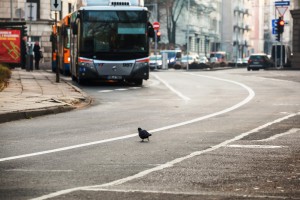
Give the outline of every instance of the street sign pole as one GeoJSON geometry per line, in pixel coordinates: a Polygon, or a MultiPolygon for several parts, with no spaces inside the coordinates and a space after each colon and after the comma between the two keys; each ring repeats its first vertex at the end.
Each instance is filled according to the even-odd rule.
{"type": "MultiPolygon", "coordinates": [[[[280,53],[279,60],[280,58],[279,64],[278,61],[278,57],[277,53],[278,49],[277,50],[278,45],[277,45],[278,43],[276,43],[275,48],[275,66],[278,70],[279,69],[283,68],[283,34],[282,32],[278,32],[279,36],[280,37],[278,42],[279,42],[280,48],[280,53]],[[280,67],[277,67],[277,63],[279,66],[280,67]]],[[[285,1],[283,0],[279,1],[275,1],[275,10],[277,10],[279,13],[279,17],[283,19],[285,13],[288,8],[289,5],[290,7],[290,1],[288,0],[285,1]]],[[[277,18],[276,15],[277,12],[275,11],[275,18],[277,18]]]]}
{"type": "Polygon", "coordinates": [[[154,30],[155,34],[154,38],[155,46],[154,55],[155,53],[156,67],[157,65],[157,49],[158,43],[157,45],[158,41],[157,41],[158,39],[157,34],[159,31],[160,27],[160,23],[158,22],[154,22],[153,25],[154,30]]]}
{"type": "Polygon", "coordinates": [[[56,82],[58,83],[60,82],[59,71],[60,71],[59,68],[58,63],[59,65],[58,58],[59,58],[58,51],[58,41],[57,36],[58,36],[57,19],[57,11],[61,11],[62,5],[60,4],[62,4],[61,0],[51,0],[51,11],[55,11],[55,20],[56,36],[55,43],[56,43],[54,52],[56,53],[56,82]]]}
{"type": "Polygon", "coordinates": [[[190,18],[189,20],[190,16],[190,0],[188,0],[188,9],[187,7],[188,11],[188,16],[187,31],[187,67],[186,69],[188,72],[189,68],[189,50],[190,46],[189,42],[190,26],[190,18]]]}
{"type": "Polygon", "coordinates": [[[57,38],[58,34],[57,21],[57,11],[55,11],[55,22],[56,34],[56,38],[55,43],[56,43],[55,47],[56,59],[56,82],[58,83],[60,82],[59,69],[59,65],[58,67],[59,62],[58,61],[59,56],[58,55],[58,36],[57,38]]]}

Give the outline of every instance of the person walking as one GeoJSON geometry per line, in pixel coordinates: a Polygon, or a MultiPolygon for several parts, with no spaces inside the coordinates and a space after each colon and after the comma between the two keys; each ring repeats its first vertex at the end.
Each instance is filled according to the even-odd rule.
{"type": "Polygon", "coordinates": [[[39,62],[41,58],[40,49],[39,42],[35,42],[33,50],[34,54],[35,62],[35,69],[38,70],[39,70],[39,62]]]}

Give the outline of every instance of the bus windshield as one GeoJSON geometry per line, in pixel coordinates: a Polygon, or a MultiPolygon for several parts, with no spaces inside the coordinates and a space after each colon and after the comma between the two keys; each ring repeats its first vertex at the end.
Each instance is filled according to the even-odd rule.
{"type": "Polygon", "coordinates": [[[86,11],[83,18],[82,29],[81,52],[92,52],[96,53],[105,52],[147,52],[147,37],[146,32],[147,18],[143,17],[144,12],[132,11],[86,11]]]}

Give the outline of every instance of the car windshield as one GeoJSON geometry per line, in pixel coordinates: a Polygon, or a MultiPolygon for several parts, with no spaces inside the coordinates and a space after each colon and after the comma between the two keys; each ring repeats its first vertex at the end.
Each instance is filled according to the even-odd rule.
{"type": "Polygon", "coordinates": [[[253,60],[264,60],[265,58],[265,56],[257,55],[253,56],[252,55],[250,59],[253,60]]]}
{"type": "Polygon", "coordinates": [[[189,56],[184,56],[183,55],[182,60],[193,60],[193,57],[189,56]]]}
{"type": "Polygon", "coordinates": [[[162,60],[162,57],[158,55],[156,56],[151,56],[150,59],[152,61],[154,61],[159,60],[157,61],[162,60]]]}

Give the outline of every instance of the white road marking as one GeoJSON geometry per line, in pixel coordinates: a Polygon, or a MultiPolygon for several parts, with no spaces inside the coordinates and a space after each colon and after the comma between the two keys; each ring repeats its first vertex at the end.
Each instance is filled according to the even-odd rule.
{"type": "MultiPolygon", "coordinates": [[[[244,105],[253,99],[255,95],[254,91],[252,89],[245,85],[237,82],[219,78],[199,75],[199,76],[207,78],[214,79],[221,81],[229,82],[240,86],[247,90],[249,94],[248,95],[244,100],[237,104],[224,110],[204,116],[190,120],[167,126],[152,130],[151,130],[147,132],[153,133],[162,131],[190,124],[204,120],[210,118],[227,113],[236,109],[244,105]]],[[[121,140],[130,138],[135,137],[137,136],[137,133],[122,136],[108,139],[86,143],[65,147],[49,150],[33,153],[26,154],[15,156],[3,158],[0,158],[0,162],[30,157],[47,154],[65,151],[68,150],[80,148],[95,145],[121,140]]]]}
{"type": "Polygon", "coordinates": [[[112,92],[114,90],[102,90],[98,92],[105,93],[112,92]]]}
{"type": "Polygon", "coordinates": [[[263,149],[271,149],[278,148],[282,148],[285,146],[281,146],[265,145],[228,145],[225,147],[238,148],[248,148],[263,149]]]}
{"type": "Polygon", "coordinates": [[[299,131],[300,131],[300,129],[298,128],[292,128],[294,129],[290,129],[289,131],[279,134],[277,134],[268,138],[260,140],[257,141],[269,141],[277,139],[279,137],[285,136],[286,135],[293,134],[299,131]]]}
{"type": "MultiPolygon", "coordinates": [[[[106,93],[118,91],[122,91],[135,90],[143,88],[144,87],[130,87],[126,88],[120,88],[109,90],[103,90],[97,91],[100,93],[106,93]]],[[[145,88],[155,86],[153,85],[158,85],[159,83],[159,81],[155,80],[151,80],[151,84],[150,84],[146,86],[144,86],[145,88]]]]}
{"type": "Polygon", "coordinates": [[[118,89],[114,89],[117,91],[125,91],[130,90],[125,88],[120,88],[118,89]]]}
{"type": "Polygon", "coordinates": [[[204,150],[194,152],[188,155],[183,157],[177,158],[171,161],[153,168],[142,171],[134,175],[124,178],[100,185],[88,186],[73,188],[59,191],[39,197],[31,199],[32,200],[44,200],[56,197],[67,194],[73,192],[81,190],[90,191],[88,190],[98,191],[102,191],[108,187],[116,186],[127,182],[136,179],[141,178],[153,172],[159,171],[164,169],[169,168],[177,164],[186,160],[202,154],[216,150],[222,147],[225,147],[231,143],[241,139],[249,135],[250,134],[257,132],[273,124],[278,123],[284,120],[288,119],[297,115],[300,115],[300,112],[298,112],[275,120],[271,122],[265,124],[247,132],[241,134],[231,139],[225,141],[221,143],[204,150]]]}
{"type": "Polygon", "coordinates": [[[160,77],[155,74],[152,75],[161,82],[174,93],[180,97],[182,99],[186,101],[189,101],[190,99],[190,98],[183,95],[183,94],[176,90],[165,81],[160,78],[160,77]]]}

